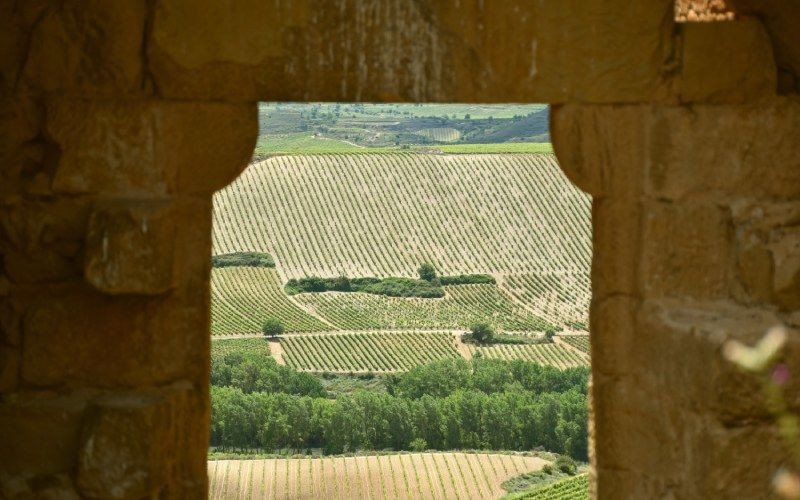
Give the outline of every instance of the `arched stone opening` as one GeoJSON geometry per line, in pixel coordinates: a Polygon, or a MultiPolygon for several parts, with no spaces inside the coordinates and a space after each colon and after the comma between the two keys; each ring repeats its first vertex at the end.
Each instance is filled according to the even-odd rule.
{"type": "MultiPolygon", "coordinates": [[[[723,362],[718,349],[727,336],[752,341],[774,322],[798,328],[800,303],[797,218],[800,190],[797,34],[798,8],[789,2],[732,1],[741,14],[733,23],[674,25],[671,0],[643,2],[462,2],[457,10],[448,2],[207,2],[183,0],[127,1],[111,10],[98,3],[7,2],[2,9],[0,231],[3,267],[0,276],[0,445],[0,492],[23,495],[203,497],[206,491],[210,197],[245,167],[256,137],[256,100],[547,102],[559,105],[553,115],[553,140],[563,168],[576,183],[595,197],[592,328],[595,495],[602,498],[651,497],[765,496],[772,471],[788,457],[748,379],[723,362]]],[[[796,333],[788,347],[798,360],[796,333]]]]}

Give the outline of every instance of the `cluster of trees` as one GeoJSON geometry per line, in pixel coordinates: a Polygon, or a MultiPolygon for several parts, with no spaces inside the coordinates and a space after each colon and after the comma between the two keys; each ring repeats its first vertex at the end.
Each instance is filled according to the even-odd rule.
{"type": "Polygon", "coordinates": [[[328,291],[359,292],[398,297],[440,298],[444,296],[444,291],[439,284],[417,279],[396,277],[378,278],[371,277],[357,278],[350,278],[342,276],[337,278],[328,278],[312,277],[296,279],[290,279],[285,286],[285,291],[290,295],[306,292],[324,292],[328,291]]]}
{"type": "MultiPolygon", "coordinates": [[[[587,429],[588,413],[586,395],[587,368],[579,368],[562,371],[522,361],[478,360],[470,363],[463,360],[445,360],[390,378],[387,393],[361,390],[330,400],[310,385],[288,384],[293,393],[248,391],[244,388],[253,386],[232,375],[228,386],[212,386],[212,445],[227,448],[267,450],[321,448],[328,454],[361,450],[458,449],[529,449],[540,447],[583,460],[587,459],[587,429]]],[[[218,376],[213,381],[225,381],[218,376]]]]}
{"type": "Polygon", "coordinates": [[[359,292],[398,297],[440,298],[444,296],[443,286],[450,285],[475,284],[494,284],[495,280],[492,276],[483,274],[467,274],[438,277],[432,265],[428,264],[423,264],[418,271],[420,278],[389,277],[383,278],[371,277],[351,278],[343,276],[333,278],[309,277],[297,279],[290,279],[285,286],[285,291],[290,295],[301,293],[319,293],[329,291],[352,292],[359,292]]]}
{"type": "Polygon", "coordinates": [[[320,379],[311,374],[299,372],[289,367],[280,365],[267,353],[252,351],[235,351],[230,353],[213,355],[211,359],[211,387],[227,387],[238,390],[243,394],[258,393],[281,393],[291,395],[299,395],[317,397],[326,397],[326,392],[320,379]]]}

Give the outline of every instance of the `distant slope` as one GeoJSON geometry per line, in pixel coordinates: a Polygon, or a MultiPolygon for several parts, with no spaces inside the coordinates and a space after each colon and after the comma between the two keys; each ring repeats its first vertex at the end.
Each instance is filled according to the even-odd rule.
{"type": "MultiPolygon", "coordinates": [[[[421,262],[432,262],[441,274],[493,273],[518,308],[562,326],[587,320],[589,295],[589,265],[591,253],[589,199],[569,183],[550,154],[527,154],[435,155],[407,153],[343,154],[274,157],[252,165],[235,182],[214,197],[214,254],[242,251],[266,251],[274,257],[281,274],[290,279],[311,276],[414,276],[421,262]]],[[[319,295],[313,301],[329,301],[319,295]]]]}

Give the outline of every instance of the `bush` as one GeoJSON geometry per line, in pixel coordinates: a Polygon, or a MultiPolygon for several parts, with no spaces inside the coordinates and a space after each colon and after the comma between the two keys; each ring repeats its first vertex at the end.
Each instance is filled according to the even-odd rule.
{"type": "Polygon", "coordinates": [[[421,452],[425,451],[428,447],[426,440],[421,438],[415,438],[410,442],[410,446],[411,450],[417,452],[421,452]]]}
{"type": "Polygon", "coordinates": [[[226,254],[212,256],[212,267],[218,268],[227,267],[262,267],[275,268],[275,263],[271,256],[265,253],[251,252],[237,252],[226,254]]]}
{"type": "Polygon", "coordinates": [[[553,473],[553,468],[551,464],[545,464],[542,468],[542,472],[546,473],[544,474],[552,475],[553,473]]]}
{"type": "Polygon", "coordinates": [[[279,320],[274,318],[268,318],[262,326],[262,332],[265,336],[270,337],[274,337],[283,334],[285,330],[283,323],[279,320]]]}
{"type": "Polygon", "coordinates": [[[475,342],[480,343],[487,343],[491,342],[494,337],[495,333],[493,329],[489,324],[485,323],[479,323],[472,326],[471,331],[471,337],[475,342]]]}
{"type": "Polygon", "coordinates": [[[556,468],[560,471],[567,474],[571,475],[575,475],[577,472],[577,466],[574,460],[570,457],[562,455],[556,459],[555,464],[556,468]]]}
{"type": "Polygon", "coordinates": [[[551,330],[547,330],[544,336],[547,342],[553,342],[553,338],[555,335],[555,331],[551,330]]]}
{"type": "Polygon", "coordinates": [[[437,275],[434,267],[429,263],[424,263],[418,268],[419,279],[426,281],[431,282],[436,279],[437,275]]]}
{"type": "Polygon", "coordinates": [[[482,284],[496,284],[496,280],[493,276],[485,274],[460,274],[462,275],[444,276],[440,277],[440,282],[442,286],[453,285],[482,284]]]}

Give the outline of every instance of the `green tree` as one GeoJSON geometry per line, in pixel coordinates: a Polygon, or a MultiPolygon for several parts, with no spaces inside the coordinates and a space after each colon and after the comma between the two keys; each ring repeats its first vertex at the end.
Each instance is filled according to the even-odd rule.
{"type": "Polygon", "coordinates": [[[275,318],[269,318],[263,323],[262,328],[262,332],[265,336],[270,337],[274,337],[283,334],[285,330],[283,323],[279,320],[275,318]]]}
{"type": "Polygon", "coordinates": [[[493,329],[489,324],[485,323],[479,323],[472,326],[471,331],[471,336],[474,341],[478,343],[488,343],[492,341],[494,337],[495,333],[493,329]]]}
{"type": "Polygon", "coordinates": [[[412,451],[418,452],[422,452],[426,450],[428,445],[425,439],[420,438],[416,438],[410,442],[410,446],[412,451]]]}
{"type": "Polygon", "coordinates": [[[433,282],[437,276],[436,271],[433,265],[429,263],[423,263],[418,270],[419,278],[424,281],[433,282]]]}

